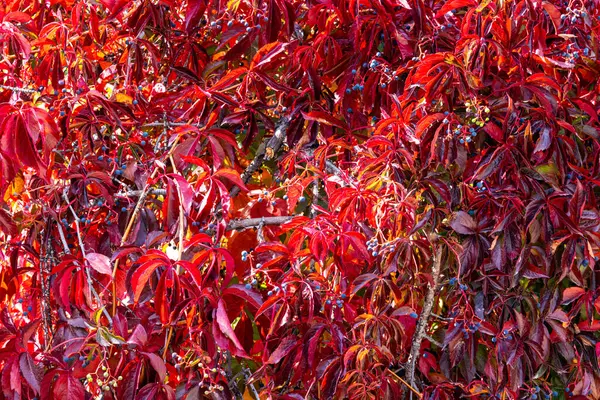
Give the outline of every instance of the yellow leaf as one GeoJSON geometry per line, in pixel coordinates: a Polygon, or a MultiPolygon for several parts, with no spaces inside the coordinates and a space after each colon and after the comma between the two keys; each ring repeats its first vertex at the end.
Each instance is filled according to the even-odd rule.
{"type": "Polygon", "coordinates": [[[231,11],[234,12],[236,12],[240,5],[241,1],[242,0],[229,0],[227,4],[227,8],[231,11]]]}
{"type": "Polygon", "coordinates": [[[94,312],[93,315],[92,319],[97,326],[99,325],[100,319],[100,318],[105,307],[101,307],[94,312]]]}
{"type": "Polygon", "coordinates": [[[121,103],[132,104],[133,99],[131,96],[121,93],[117,93],[115,96],[117,102],[121,103]]]}
{"type": "Polygon", "coordinates": [[[476,10],[476,12],[480,13],[481,12],[490,4],[491,0],[483,0],[476,10]]]}
{"type": "Polygon", "coordinates": [[[245,389],[243,396],[243,400],[255,400],[255,399],[248,388],[245,389]]]}
{"type": "Polygon", "coordinates": [[[24,188],[24,180],[22,176],[23,175],[17,175],[15,178],[8,187],[4,195],[4,201],[7,202],[10,198],[12,196],[16,197],[23,193],[25,189],[24,188]]]}
{"type": "Polygon", "coordinates": [[[372,190],[375,191],[379,189],[382,185],[383,183],[381,179],[373,179],[373,180],[367,187],[368,190],[372,190]]]}

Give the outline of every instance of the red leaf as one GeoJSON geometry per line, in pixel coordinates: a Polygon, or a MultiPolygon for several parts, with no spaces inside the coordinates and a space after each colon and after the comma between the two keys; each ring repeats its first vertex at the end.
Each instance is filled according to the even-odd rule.
{"type": "Polygon", "coordinates": [[[144,257],[140,258],[141,265],[136,269],[131,278],[131,286],[134,293],[134,302],[137,303],[144,287],[152,274],[156,269],[162,266],[170,266],[170,261],[165,254],[157,250],[150,250],[144,257]]]}
{"type": "Polygon", "coordinates": [[[473,7],[477,5],[477,2],[473,0],[452,0],[445,3],[443,7],[436,13],[436,18],[441,18],[447,13],[451,11],[459,8],[468,7],[473,7]]]}
{"type": "Polygon", "coordinates": [[[244,288],[246,287],[238,284],[234,284],[229,287],[223,291],[223,295],[233,295],[243,299],[258,309],[262,304],[262,298],[259,294],[252,290],[244,288]]]}
{"type": "Polygon", "coordinates": [[[250,70],[257,69],[268,66],[272,62],[283,55],[288,45],[287,43],[274,42],[265,45],[255,54],[251,62],[250,66],[250,70]]]}
{"type": "Polygon", "coordinates": [[[449,225],[457,232],[464,235],[470,235],[474,234],[477,227],[477,224],[469,214],[463,211],[458,211],[453,217],[449,225]]]}
{"type": "Polygon", "coordinates": [[[185,29],[189,32],[196,28],[201,18],[205,11],[207,4],[206,0],[187,0],[187,6],[185,14],[185,29]]]}
{"type": "Polygon", "coordinates": [[[231,326],[231,323],[227,314],[223,300],[222,299],[218,301],[217,308],[215,312],[215,317],[219,328],[222,333],[232,341],[236,348],[237,352],[240,356],[245,358],[249,358],[240,342],[237,337],[231,326]]]}
{"type": "Polygon", "coordinates": [[[492,122],[488,122],[484,127],[484,129],[488,134],[488,135],[498,142],[502,142],[503,140],[504,134],[501,128],[496,125],[496,124],[492,122]]]}
{"type": "Polygon", "coordinates": [[[96,253],[89,253],[86,255],[86,259],[91,267],[101,274],[112,275],[112,270],[110,262],[110,259],[106,256],[102,254],[96,253]]]}
{"type": "Polygon", "coordinates": [[[359,291],[364,287],[374,280],[376,280],[380,278],[376,275],[372,273],[368,273],[366,274],[361,275],[355,279],[352,285],[352,293],[355,294],[359,291]]]}
{"type": "Polygon", "coordinates": [[[578,287],[568,287],[570,288],[566,288],[563,292],[563,297],[562,304],[565,305],[569,304],[585,294],[585,289],[578,287]]]}
{"type": "Polygon", "coordinates": [[[296,337],[292,335],[286,337],[280,342],[278,346],[275,350],[270,356],[266,364],[276,364],[284,357],[296,346],[298,342],[296,337]]]}
{"type": "Polygon", "coordinates": [[[143,352],[141,353],[146,357],[147,357],[155,371],[158,373],[160,381],[163,382],[166,376],[167,370],[164,361],[157,355],[153,353],[143,352]]]}
{"type": "Polygon", "coordinates": [[[53,395],[54,393],[54,399],[59,400],[64,400],[85,399],[85,391],[83,386],[80,381],[73,376],[70,372],[65,372],[60,374],[54,386],[53,395]]]}
{"type": "Polygon", "coordinates": [[[245,192],[248,190],[241,178],[238,172],[230,168],[222,168],[217,171],[213,176],[218,178],[227,180],[239,187],[245,192]]]}
{"type": "Polygon", "coordinates": [[[442,113],[431,114],[426,116],[419,121],[416,127],[415,132],[415,136],[420,139],[425,131],[429,129],[432,125],[438,123],[436,122],[442,121],[446,116],[442,113]]]}
{"type": "Polygon", "coordinates": [[[146,331],[142,325],[138,324],[134,329],[128,340],[128,343],[137,345],[141,347],[145,346],[146,343],[148,338],[147,335],[146,331]]]}
{"type": "Polygon", "coordinates": [[[107,8],[110,12],[108,19],[111,19],[121,12],[125,7],[129,5],[130,1],[128,0],[100,0],[100,1],[106,9],[107,8]]]}
{"type": "Polygon", "coordinates": [[[302,112],[304,119],[311,121],[317,121],[317,122],[331,126],[335,126],[344,129],[345,127],[342,122],[327,113],[319,111],[311,111],[313,112],[306,113],[302,112]]]}
{"type": "Polygon", "coordinates": [[[19,360],[19,364],[22,376],[27,382],[34,391],[38,394],[40,393],[40,388],[41,382],[43,378],[43,368],[37,365],[34,361],[29,353],[25,352],[20,354],[19,360]]]}
{"type": "Polygon", "coordinates": [[[585,320],[587,321],[582,321],[577,325],[578,327],[581,331],[590,332],[600,331],[600,320],[591,320],[593,321],[585,320]]]}

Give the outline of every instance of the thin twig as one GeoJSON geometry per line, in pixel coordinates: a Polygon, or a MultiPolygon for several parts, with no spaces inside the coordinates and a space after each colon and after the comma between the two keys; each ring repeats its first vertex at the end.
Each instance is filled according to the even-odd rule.
{"type": "Polygon", "coordinates": [[[317,208],[319,200],[319,180],[320,179],[316,178],[313,184],[312,192],[313,196],[311,204],[310,217],[314,219],[317,213],[317,208]]]}
{"type": "Polygon", "coordinates": [[[65,254],[71,254],[70,250],[67,243],[60,221],[57,221],[57,229],[58,227],[59,236],[61,240],[65,254]]]}
{"type": "Polygon", "coordinates": [[[395,373],[395,372],[390,369],[388,369],[389,372],[402,383],[414,393],[419,397],[417,398],[422,398],[422,394],[411,385],[402,378],[395,373]]]}
{"type": "Polygon", "coordinates": [[[335,175],[339,177],[345,182],[346,182],[351,186],[355,188],[357,184],[355,180],[350,176],[346,175],[347,174],[329,160],[326,160],[325,167],[326,171],[335,175]]]}
{"type": "Polygon", "coordinates": [[[444,346],[443,344],[435,339],[429,335],[425,335],[424,338],[428,340],[428,341],[441,348],[445,347],[444,346]]]}
{"type": "MultiPolygon", "coordinates": [[[[67,193],[68,189],[66,186],[63,192],[63,197],[74,218],[76,228],[76,232],[80,248],[84,259],[86,259],[86,252],[79,225],[79,218],[77,214],[71,204],[68,198],[67,193]]],[[[100,298],[93,285],[91,274],[89,268],[85,268],[88,285],[93,295],[97,302],[98,306],[102,303],[100,298]]],[[[102,309],[103,313],[106,317],[112,326],[112,319],[104,307],[102,309]]]]}
{"type": "MultiPolygon", "coordinates": [[[[83,257],[84,258],[86,258],[86,254],[85,249],[80,230],[79,223],[79,217],[76,212],[72,206],[70,201],[68,198],[67,193],[68,189],[66,186],[63,192],[63,198],[67,204],[68,207],[73,215],[76,228],[76,232],[78,240],[83,257]]],[[[88,277],[88,281],[91,285],[91,277],[88,277]]]]}
{"type": "Polygon", "coordinates": [[[426,334],[426,330],[434,302],[435,292],[437,290],[440,274],[440,270],[442,254],[442,246],[438,245],[433,261],[432,274],[432,279],[433,283],[428,283],[427,291],[421,314],[417,323],[411,346],[411,351],[408,358],[406,369],[407,373],[406,375],[411,386],[415,386],[415,371],[420,351],[422,341],[426,334]]]}
{"type": "Polygon", "coordinates": [[[431,315],[431,316],[444,321],[453,321],[453,319],[451,318],[443,317],[439,315],[432,312],[431,315]]]}
{"type": "Polygon", "coordinates": [[[242,371],[239,372],[234,376],[232,372],[232,357],[229,351],[225,351],[224,354],[226,362],[225,363],[225,368],[224,368],[229,388],[233,394],[236,400],[240,400],[243,399],[243,395],[240,391],[236,382],[238,378],[244,372],[242,371]]]}
{"type": "Polygon", "coordinates": [[[248,377],[250,377],[250,371],[248,368],[244,367],[242,367],[242,371],[243,370],[246,383],[247,387],[249,387],[251,391],[254,395],[257,400],[260,400],[260,398],[259,394],[254,386],[254,384],[252,383],[248,383],[248,377]]]}

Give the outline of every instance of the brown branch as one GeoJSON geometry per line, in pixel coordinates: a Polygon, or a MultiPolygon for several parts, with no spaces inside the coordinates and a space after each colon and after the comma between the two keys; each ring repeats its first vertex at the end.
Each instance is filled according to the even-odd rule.
{"type": "Polygon", "coordinates": [[[265,220],[263,216],[260,220],[257,230],[257,240],[258,244],[263,244],[261,243],[265,242],[265,238],[263,232],[263,228],[265,224],[265,220]]]}
{"type": "Polygon", "coordinates": [[[432,337],[428,335],[426,335],[423,337],[433,344],[440,348],[442,348],[444,347],[443,343],[442,343],[438,341],[432,337]]]}
{"type": "Polygon", "coordinates": [[[53,256],[52,251],[50,230],[51,220],[47,219],[47,229],[42,239],[44,243],[40,245],[40,259],[39,268],[41,288],[41,299],[42,319],[44,335],[44,343],[47,351],[50,348],[52,340],[51,336],[52,317],[50,307],[49,271],[48,264],[49,259],[53,256]]]}
{"type": "MultiPolygon", "coordinates": [[[[242,172],[241,178],[244,183],[248,183],[253,175],[262,165],[264,161],[271,160],[280,149],[286,137],[286,132],[290,122],[290,117],[283,117],[276,128],[273,136],[263,142],[259,147],[254,158],[243,173],[242,172]]],[[[234,197],[239,193],[240,189],[238,186],[234,186],[230,191],[230,195],[234,197]]]]}
{"type": "MultiPolygon", "coordinates": [[[[65,187],[63,193],[63,198],[65,201],[74,218],[74,219],[78,241],[82,255],[85,260],[86,257],[86,253],[84,244],[79,224],[79,218],[76,212],[72,206],[67,194],[69,188],[65,187]]],[[[93,285],[91,274],[89,268],[85,268],[88,285],[99,307],[102,302],[99,295],[95,289],[93,285]]],[[[103,313],[106,317],[112,326],[112,319],[104,307],[102,309],[103,313]]]]}
{"type": "Polygon", "coordinates": [[[311,204],[310,214],[310,218],[315,218],[317,213],[316,207],[318,206],[319,198],[319,180],[320,179],[316,178],[313,184],[312,191],[313,196],[311,204]]]}
{"type": "Polygon", "coordinates": [[[227,227],[227,230],[238,230],[256,227],[258,227],[262,224],[263,225],[281,225],[289,221],[294,217],[290,216],[276,216],[274,217],[250,218],[251,219],[236,220],[230,221],[227,227]]]}
{"type": "Polygon", "coordinates": [[[153,122],[151,123],[144,124],[139,127],[140,128],[153,127],[170,127],[187,126],[191,126],[199,128],[203,128],[204,126],[205,125],[198,124],[194,124],[182,122],[153,122]]]}
{"type": "MultiPolygon", "coordinates": [[[[143,194],[144,190],[130,190],[132,191],[122,192],[115,194],[115,197],[139,197],[143,194]]],[[[165,196],[167,191],[165,190],[167,189],[149,189],[146,194],[146,196],[149,195],[154,195],[165,196]]]]}
{"type": "Polygon", "coordinates": [[[224,368],[227,381],[229,389],[231,390],[236,400],[240,400],[243,399],[243,393],[241,393],[236,382],[239,376],[243,374],[243,371],[238,372],[234,377],[232,370],[232,357],[229,351],[225,351],[224,354],[226,362],[224,368]]]}
{"type": "Polygon", "coordinates": [[[411,346],[411,351],[408,358],[406,370],[407,371],[406,376],[411,387],[415,386],[415,370],[420,352],[421,344],[426,335],[426,330],[433,306],[436,292],[438,286],[440,274],[442,253],[442,246],[439,245],[433,259],[432,278],[433,283],[428,283],[427,291],[421,314],[417,323],[411,346]]]}
{"type": "Polygon", "coordinates": [[[31,89],[15,87],[8,86],[4,85],[0,85],[0,88],[7,90],[10,90],[15,92],[28,93],[35,93],[36,91],[35,89],[31,89]]]}
{"type": "Polygon", "coordinates": [[[351,186],[356,187],[357,184],[355,180],[351,177],[346,175],[344,171],[343,171],[332,162],[329,160],[327,160],[325,166],[326,171],[335,175],[339,177],[345,182],[346,182],[351,186]]]}
{"type": "Polygon", "coordinates": [[[71,253],[66,240],[60,221],[56,221],[60,239],[61,239],[61,243],[62,243],[65,254],[69,254],[71,253]]]}
{"type": "MultiPolygon", "coordinates": [[[[63,192],[63,197],[74,218],[77,236],[83,258],[86,258],[86,253],[84,243],[81,234],[79,224],[79,217],[76,212],[73,208],[69,199],[67,195],[68,188],[66,186],[63,192]]],[[[89,269],[88,271],[88,282],[91,286],[91,278],[89,275],[89,269]]]]}
{"type": "Polygon", "coordinates": [[[242,369],[245,380],[247,386],[254,395],[256,399],[256,400],[260,400],[260,398],[259,394],[254,385],[253,382],[248,382],[248,378],[251,376],[251,372],[248,368],[244,367],[242,367],[242,369]]]}

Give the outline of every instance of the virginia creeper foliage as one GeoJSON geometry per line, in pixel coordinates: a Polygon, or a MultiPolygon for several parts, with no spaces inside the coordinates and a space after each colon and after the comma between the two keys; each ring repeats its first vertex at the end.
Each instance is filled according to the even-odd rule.
{"type": "Polygon", "coordinates": [[[0,399],[403,399],[483,399],[600,398],[600,295],[595,268],[600,254],[600,124],[598,118],[600,5],[598,1],[486,0],[228,0],[49,1],[5,0],[0,3],[0,382],[0,399]]]}

